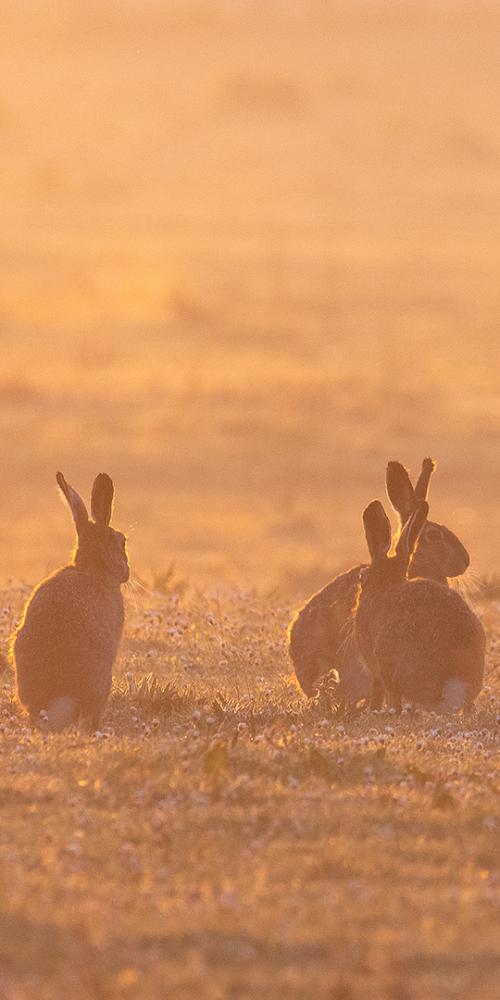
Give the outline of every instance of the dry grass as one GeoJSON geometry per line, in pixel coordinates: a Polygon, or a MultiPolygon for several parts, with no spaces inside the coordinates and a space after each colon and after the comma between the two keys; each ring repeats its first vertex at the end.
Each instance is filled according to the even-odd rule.
{"type": "MultiPolygon", "coordinates": [[[[428,714],[364,714],[346,718],[326,703],[305,703],[290,678],[283,638],[289,608],[251,593],[227,592],[224,596],[148,594],[130,599],[127,632],[103,732],[92,739],[77,733],[47,737],[27,729],[13,702],[10,675],[5,675],[1,704],[0,873],[7,890],[0,912],[0,993],[6,1000],[51,999],[69,993],[75,1000],[170,997],[247,998],[256,996],[340,1000],[347,998],[494,998],[500,969],[497,928],[500,901],[499,798],[500,679],[496,675],[499,605],[487,603],[481,611],[490,635],[489,684],[470,718],[449,720],[428,714]]],[[[5,622],[17,611],[21,594],[6,592],[5,622]]]]}

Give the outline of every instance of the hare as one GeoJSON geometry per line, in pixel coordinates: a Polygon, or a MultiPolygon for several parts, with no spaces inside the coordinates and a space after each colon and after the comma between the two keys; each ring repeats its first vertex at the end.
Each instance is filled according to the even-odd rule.
{"type": "Polygon", "coordinates": [[[66,481],[59,471],[55,478],[71,510],[77,536],[72,562],[48,577],[35,588],[26,605],[12,642],[12,651],[17,677],[18,699],[29,712],[32,723],[39,722],[42,715],[49,730],[59,731],[84,717],[92,729],[97,729],[111,688],[112,670],[124,624],[124,611],[121,585],[130,578],[125,535],[110,527],[114,492],[113,482],[107,474],[99,474],[93,484],[91,503],[92,521],[81,497],[66,481]]]}
{"type": "Polygon", "coordinates": [[[402,698],[435,711],[451,711],[470,708],[484,683],[485,635],[480,621],[457,592],[434,580],[407,577],[410,564],[417,561],[419,541],[428,513],[428,504],[422,500],[406,522],[397,543],[394,555],[388,556],[391,545],[391,526],[380,501],[375,500],[365,509],[363,519],[371,563],[361,582],[354,618],[356,639],[362,655],[373,676],[372,708],[381,708],[384,697],[389,705],[400,710],[402,698]]]}
{"type": "MultiPolygon", "coordinates": [[[[370,696],[372,681],[360,655],[352,629],[352,614],[358,587],[367,569],[366,565],[359,565],[337,577],[311,598],[297,613],[289,628],[289,652],[298,682],[306,695],[315,695],[322,678],[332,670],[337,670],[340,681],[336,693],[338,699],[353,702],[370,696]]],[[[447,586],[447,578],[462,575],[469,565],[468,553],[455,535],[444,526],[429,521],[423,528],[418,549],[410,568],[410,575],[433,579],[447,586]]],[[[427,498],[429,482],[436,465],[431,458],[425,458],[415,487],[413,487],[406,469],[398,462],[389,461],[386,472],[386,486],[389,499],[398,516],[401,529],[420,501],[427,498]]]]}

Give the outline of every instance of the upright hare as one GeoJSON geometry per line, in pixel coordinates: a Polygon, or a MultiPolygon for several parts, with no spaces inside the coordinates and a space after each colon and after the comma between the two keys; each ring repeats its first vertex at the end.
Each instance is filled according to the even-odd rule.
{"type": "Polygon", "coordinates": [[[394,555],[390,556],[391,526],[380,501],[375,500],[365,509],[363,519],[371,562],[361,581],[355,613],[355,632],[360,651],[373,677],[372,708],[382,707],[384,697],[390,706],[401,709],[401,698],[439,712],[470,708],[483,683],[485,651],[485,635],[480,621],[457,592],[432,579],[408,578],[409,565],[417,560],[420,536],[428,515],[428,504],[422,500],[406,522],[397,543],[394,555]]]}
{"type": "Polygon", "coordinates": [[[124,611],[121,586],[130,577],[125,536],[110,527],[114,490],[112,481],[106,473],[98,475],[92,488],[91,511],[93,520],[89,520],[84,502],[59,471],[57,482],[71,510],[77,534],[77,539],[72,562],[50,576],[36,587],[27,603],[12,643],[19,699],[28,710],[32,721],[40,721],[40,714],[44,713],[48,729],[61,730],[82,716],[86,718],[93,729],[97,728],[111,688],[112,670],[124,624],[124,611]]]}

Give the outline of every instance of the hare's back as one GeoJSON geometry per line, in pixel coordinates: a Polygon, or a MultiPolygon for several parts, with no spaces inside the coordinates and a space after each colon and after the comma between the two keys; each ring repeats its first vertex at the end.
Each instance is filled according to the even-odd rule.
{"type": "Polygon", "coordinates": [[[294,645],[304,636],[309,644],[316,630],[319,640],[326,631],[330,641],[332,630],[341,629],[350,617],[356,600],[360,578],[363,572],[368,568],[364,566],[357,566],[336,577],[318,592],[314,594],[298,612],[290,627],[290,637],[292,656],[294,645]]]}
{"type": "Polygon", "coordinates": [[[368,570],[368,565],[357,565],[344,573],[340,574],[310,599],[308,606],[318,608],[333,609],[337,620],[342,625],[351,614],[356,601],[360,582],[368,570]]]}
{"type": "Polygon", "coordinates": [[[14,654],[21,700],[28,703],[36,697],[40,689],[54,697],[61,693],[83,698],[88,694],[106,696],[111,680],[111,672],[123,626],[123,605],[120,592],[111,592],[88,574],[66,566],[37,587],[28,603],[14,641],[14,654]]]}
{"type": "Polygon", "coordinates": [[[478,618],[458,593],[443,585],[431,581],[416,579],[407,582],[394,590],[394,596],[383,623],[383,631],[379,638],[381,646],[384,641],[392,647],[411,648],[439,653],[443,653],[457,646],[464,648],[470,645],[484,647],[484,631],[478,618]]]}
{"type": "Polygon", "coordinates": [[[74,645],[76,641],[93,644],[100,643],[105,647],[117,645],[123,625],[123,602],[119,588],[111,590],[94,574],[81,571],[72,566],[68,566],[49,577],[35,589],[26,607],[21,630],[38,641],[43,638],[63,643],[67,641],[74,645]]]}
{"type": "Polygon", "coordinates": [[[379,635],[376,652],[383,676],[389,683],[401,688],[402,692],[423,702],[437,700],[442,696],[443,684],[448,680],[459,678],[465,681],[473,698],[481,688],[484,669],[485,635],[480,621],[458,593],[438,583],[416,579],[397,589],[390,612],[385,621],[384,631],[379,635]]]}
{"type": "MultiPolygon", "coordinates": [[[[299,683],[306,694],[312,695],[316,688],[319,677],[333,667],[340,668],[339,651],[344,649],[349,639],[349,627],[352,611],[356,600],[360,576],[364,567],[358,566],[338,576],[310,598],[307,602],[296,614],[289,628],[289,651],[299,683]]],[[[345,658],[341,656],[342,664],[345,658]]]]}
{"type": "Polygon", "coordinates": [[[484,642],[484,631],[479,620],[470,607],[458,593],[447,586],[436,582],[418,578],[413,580],[409,580],[400,593],[400,600],[403,605],[402,614],[418,624],[422,637],[441,644],[454,644],[457,639],[463,644],[480,637],[484,642]]]}

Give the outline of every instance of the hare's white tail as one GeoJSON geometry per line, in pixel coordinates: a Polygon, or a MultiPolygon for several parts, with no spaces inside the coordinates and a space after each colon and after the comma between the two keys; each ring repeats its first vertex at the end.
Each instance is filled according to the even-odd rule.
{"type": "Polygon", "coordinates": [[[464,681],[459,679],[451,679],[445,682],[443,689],[443,693],[440,710],[444,712],[451,712],[460,711],[464,706],[465,700],[466,686],[464,681]]]}
{"type": "Polygon", "coordinates": [[[44,717],[44,723],[46,728],[53,732],[59,732],[78,721],[79,713],[79,704],[77,700],[69,696],[64,696],[53,700],[49,704],[44,717]]]}

